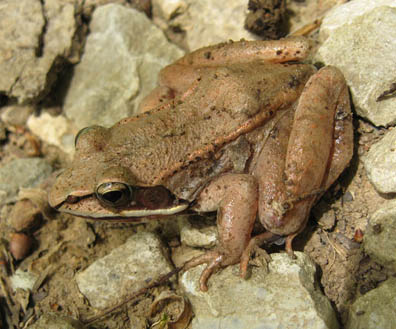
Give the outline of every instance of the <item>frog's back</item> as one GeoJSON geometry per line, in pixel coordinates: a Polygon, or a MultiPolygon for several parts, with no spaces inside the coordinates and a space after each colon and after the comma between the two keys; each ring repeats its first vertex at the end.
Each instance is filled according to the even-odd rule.
{"type": "Polygon", "coordinates": [[[135,120],[126,121],[111,128],[112,156],[120,157],[121,164],[131,169],[138,180],[148,185],[167,184],[167,180],[178,172],[185,170],[204,159],[208,159],[220,149],[244,134],[262,125],[273,116],[276,111],[289,106],[298,98],[307,80],[314,72],[314,67],[302,64],[278,64],[250,63],[217,68],[209,74],[203,75],[193,93],[183,101],[176,100],[172,106],[164,110],[155,109],[144,114],[135,120]]]}

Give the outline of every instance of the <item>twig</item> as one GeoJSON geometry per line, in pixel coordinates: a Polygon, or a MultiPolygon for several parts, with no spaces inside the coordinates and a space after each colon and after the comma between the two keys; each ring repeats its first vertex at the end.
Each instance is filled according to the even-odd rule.
{"type": "Polygon", "coordinates": [[[82,321],[85,327],[86,327],[97,321],[102,318],[110,314],[114,311],[118,309],[132,300],[145,293],[150,289],[166,282],[174,275],[180,272],[184,267],[179,267],[167,273],[150,283],[144,287],[143,287],[121,302],[97,315],[87,319],[88,320],[82,321]]]}

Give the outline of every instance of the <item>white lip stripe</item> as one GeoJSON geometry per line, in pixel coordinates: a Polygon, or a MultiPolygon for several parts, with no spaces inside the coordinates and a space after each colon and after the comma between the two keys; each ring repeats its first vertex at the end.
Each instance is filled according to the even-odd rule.
{"type": "Polygon", "coordinates": [[[122,211],[118,213],[109,213],[105,214],[95,213],[87,213],[75,211],[68,209],[62,210],[65,212],[73,215],[86,217],[93,218],[110,218],[119,217],[126,218],[139,217],[143,217],[155,215],[172,215],[180,212],[188,208],[189,204],[183,204],[170,208],[164,209],[142,210],[136,210],[122,211]]]}

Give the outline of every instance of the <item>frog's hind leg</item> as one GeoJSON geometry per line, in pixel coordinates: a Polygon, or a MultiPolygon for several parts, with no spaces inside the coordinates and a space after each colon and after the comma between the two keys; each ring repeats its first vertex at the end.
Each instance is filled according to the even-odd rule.
{"type": "Polygon", "coordinates": [[[286,117],[280,121],[275,132],[275,138],[268,138],[253,173],[259,181],[259,219],[267,230],[276,234],[287,236],[286,249],[289,255],[293,255],[292,244],[293,238],[304,229],[312,205],[337,178],[352,158],[353,142],[352,117],[350,107],[347,87],[341,72],[333,67],[325,67],[310,78],[298,102],[293,119],[286,117]]]}
{"type": "Polygon", "coordinates": [[[179,64],[191,66],[205,66],[210,67],[260,61],[271,63],[281,63],[291,61],[300,61],[304,59],[308,56],[311,47],[310,43],[306,38],[300,37],[291,37],[278,40],[256,41],[232,41],[202,48],[199,49],[179,59],[175,64],[179,64]]]}
{"type": "Polygon", "coordinates": [[[166,108],[168,104],[171,105],[171,102],[176,99],[182,100],[193,92],[200,78],[203,73],[201,68],[174,63],[162,69],[159,74],[158,81],[158,86],[149,93],[142,101],[139,106],[138,113],[142,113],[157,108],[166,108]]]}
{"type": "Polygon", "coordinates": [[[270,256],[265,249],[259,248],[264,244],[269,243],[275,240],[279,239],[279,236],[273,233],[267,231],[251,238],[248,245],[243,252],[240,262],[240,275],[242,278],[246,278],[247,274],[248,265],[253,254],[260,255],[263,260],[260,265],[263,265],[268,267],[268,263],[272,260],[270,256]]]}
{"type": "Polygon", "coordinates": [[[296,197],[330,186],[348,164],[352,156],[353,148],[353,140],[352,119],[347,88],[343,75],[337,68],[328,66],[322,69],[310,78],[299,100],[295,115],[287,151],[285,173],[287,178],[286,182],[287,192],[296,197]]]}
{"type": "Polygon", "coordinates": [[[258,61],[272,63],[281,63],[291,61],[300,61],[306,58],[311,48],[308,40],[301,37],[292,37],[279,40],[265,41],[234,41],[201,48],[191,53],[187,54],[172,64],[165,67],[160,71],[158,81],[158,86],[148,95],[143,99],[138,109],[138,113],[142,113],[155,108],[164,108],[173,100],[177,98],[182,100],[193,92],[200,78],[209,71],[214,71],[218,67],[258,61]]]}

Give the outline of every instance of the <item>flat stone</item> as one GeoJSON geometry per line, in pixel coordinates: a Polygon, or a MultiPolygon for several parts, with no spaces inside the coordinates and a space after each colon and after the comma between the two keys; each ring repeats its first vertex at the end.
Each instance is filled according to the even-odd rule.
{"type": "Polygon", "coordinates": [[[378,191],[382,193],[396,193],[396,177],[395,173],[396,163],[396,128],[388,131],[384,137],[378,142],[372,146],[366,156],[363,160],[366,171],[369,179],[376,189],[378,191]]]}
{"type": "Polygon", "coordinates": [[[81,62],[76,66],[65,101],[64,110],[66,116],[70,119],[80,128],[91,125],[97,124],[109,127],[121,119],[134,114],[141,100],[145,96],[156,86],[157,76],[160,69],[182,56],[184,52],[174,45],[169,43],[161,30],[154,25],[144,14],[133,9],[114,4],[110,4],[99,7],[94,11],[90,25],[90,33],[87,39],[81,62]]]}
{"type": "Polygon", "coordinates": [[[286,254],[272,254],[272,261],[269,265],[269,272],[267,273],[265,267],[254,267],[250,278],[246,280],[239,277],[239,265],[230,266],[213,275],[209,280],[209,289],[206,293],[199,290],[198,279],[205,266],[199,266],[188,271],[181,276],[180,283],[192,305],[195,316],[192,323],[192,328],[208,329],[213,328],[224,329],[261,328],[272,329],[284,327],[287,323],[287,328],[339,328],[338,324],[333,310],[328,299],[320,291],[315,280],[315,264],[304,253],[296,252],[297,260],[293,260],[286,254]]]}
{"type": "Polygon", "coordinates": [[[349,1],[342,5],[338,6],[334,6],[326,15],[323,20],[322,24],[320,28],[320,33],[319,38],[323,41],[337,29],[342,26],[350,24],[355,17],[361,16],[371,11],[375,8],[379,7],[384,6],[396,7],[396,2],[393,0],[361,0],[357,1],[349,1]]]}
{"type": "MultiPolygon", "coordinates": [[[[384,126],[396,123],[396,97],[388,97],[380,101],[379,97],[385,92],[390,90],[394,82],[396,63],[396,20],[396,9],[388,6],[382,6],[374,9],[352,19],[348,15],[344,16],[346,20],[344,24],[335,29],[331,29],[331,34],[322,37],[327,38],[319,49],[315,59],[327,65],[333,65],[339,68],[343,73],[350,89],[357,114],[369,120],[375,125],[384,126]]],[[[326,19],[321,30],[326,31],[326,19]]],[[[338,6],[338,12],[342,11],[344,6],[338,6]]],[[[350,3],[356,3],[361,1],[353,1],[350,3]]]]}
{"type": "Polygon", "coordinates": [[[141,232],[130,237],[125,244],[115,249],[108,255],[96,261],[83,271],[76,275],[76,280],[80,291],[89,301],[93,307],[102,309],[114,305],[122,300],[127,296],[147,285],[150,280],[155,279],[171,271],[172,267],[165,255],[163,246],[160,240],[156,235],[146,232],[141,232]]]}
{"type": "Polygon", "coordinates": [[[7,202],[15,202],[17,199],[17,193],[20,188],[34,187],[39,185],[46,178],[51,174],[52,168],[44,159],[38,158],[22,158],[13,160],[0,168],[0,205],[1,205],[7,202]]]}
{"type": "Polygon", "coordinates": [[[163,28],[171,30],[178,29],[185,35],[183,47],[191,51],[206,46],[230,40],[251,39],[257,39],[258,37],[244,29],[244,24],[247,11],[247,2],[244,0],[228,0],[226,6],[222,1],[202,0],[198,1],[192,0],[152,0],[154,21],[163,28]]]}
{"type": "Polygon", "coordinates": [[[373,214],[370,218],[364,235],[363,244],[365,252],[375,261],[392,270],[396,271],[396,238],[395,240],[396,232],[396,200],[391,200],[373,214]]]}
{"type": "Polygon", "coordinates": [[[395,311],[396,299],[396,278],[390,278],[378,287],[359,297],[352,305],[349,310],[349,317],[345,329],[391,329],[396,328],[396,315],[395,311]]]}

